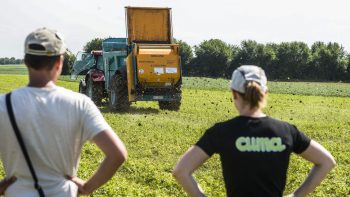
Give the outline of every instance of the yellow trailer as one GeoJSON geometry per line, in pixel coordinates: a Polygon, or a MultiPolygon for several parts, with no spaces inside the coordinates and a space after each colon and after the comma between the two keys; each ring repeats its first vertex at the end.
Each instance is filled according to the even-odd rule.
{"type": "Polygon", "coordinates": [[[181,66],[179,51],[179,45],[172,43],[172,35],[171,8],[157,8],[135,7],[126,7],[126,19],[128,46],[128,54],[126,62],[127,68],[128,96],[129,102],[140,101],[158,101],[161,109],[178,110],[181,104],[181,87],[182,83],[181,66]]]}

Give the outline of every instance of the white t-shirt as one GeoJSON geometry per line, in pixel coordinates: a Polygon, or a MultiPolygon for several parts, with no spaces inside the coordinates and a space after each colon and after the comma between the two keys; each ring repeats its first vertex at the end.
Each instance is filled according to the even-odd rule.
{"type": "MultiPolygon", "coordinates": [[[[59,87],[43,88],[23,87],[12,92],[11,99],[15,118],[37,175],[40,183],[46,196],[60,197],[73,196],[77,196],[77,188],[74,183],[65,179],[65,175],[75,176],[77,171],[82,146],[87,140],[91,140],[95,135],[102,131],[111,129],[104,119],[99,110],[87,96],[59,87]]],[[[0,154],[7,177],[16,176],[18,180],[6,190],[5,196],[14,197],[37,197],[38,194],[33,185],[33,180],[9,120],[5,100],[5,95],[0,95],[0,154]]]]}

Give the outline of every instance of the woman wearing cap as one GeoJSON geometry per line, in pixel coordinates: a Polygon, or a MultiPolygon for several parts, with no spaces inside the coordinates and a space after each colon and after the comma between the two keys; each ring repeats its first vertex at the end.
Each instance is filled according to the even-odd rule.
{"type": "Polygon", "coordinates": [[[263,107],[265,106],[267,94],[267,80],[264,72],[260,67],[254,66],[241,66],[233,72],[232,76],[231,87],[235,106],[239,113],[239,116],[227,121],[215,124],[213,127],[209,128],[196,144],[189,149],[178,162],[173,172],[176,179],[184,189],[191,196],[205,196],[203,191],[192,176],[193,172],[215,153],[219,154],[222,167],[227,196],[268,197],[276,196],[281,197],[285,188],[287,171],[290,155],[293,152],[314,164],[312,169],[306,179],[294,193],[288,196],[305,196],[316,188],[335,165],[335,162],[331,154],[321,145],[307,137],[294,126],[286,122],[274,119],[268,116],[263,113],[263,107]]]}

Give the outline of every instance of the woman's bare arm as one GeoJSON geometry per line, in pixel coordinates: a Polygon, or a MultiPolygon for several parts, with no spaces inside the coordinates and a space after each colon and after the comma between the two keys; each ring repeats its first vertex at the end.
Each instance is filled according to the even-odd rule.
{"type": "Polygon", "coordinates": [[[194,179],[192,175],[192,173],[206,161],[209,157],[202,149],[196,146],[192,146],[183,156],[178,162],[176,166],[173,171],[173,175],[177,181],[191,197],[199,197],[205,196],[204,192],[194,179]]]}
{"type": "Polygon", "coordinates": [[[309,161],[313,163],[314,165],[312,169],[305,180],[302,184],[293,194],[292,194],[288,196],[302,197],[306,196],[314,190],[334,167],[336,163],[333,157],[323,146],[316,142],[312,140],[309,146],[304,152],[300,154],[300,156],[309,161]]]}

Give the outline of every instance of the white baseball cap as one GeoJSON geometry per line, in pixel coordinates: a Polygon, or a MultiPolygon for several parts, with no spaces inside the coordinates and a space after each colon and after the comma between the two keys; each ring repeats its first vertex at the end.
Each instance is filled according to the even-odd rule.
{"type": "Polygon", "coordinates": [[[267,79],[265,73],[263,69],[257,66],[253,65],[243,65],[234,70],[234,71],[232,75],[231,83],[230,87],[231,89],[239,92],[244,94],[246,90],[246,87],[247,81],[253,81],[257,82],[260,86],[263,92],[267,92],[267,79]]]}
{"type": "Polygon", "coordinates": [[[25,41],[25,54],[35,55],[40,56],[55,56],[64,54],[66,50],[66,47],[62,37],[57,31],[46,28],[41,28],[34,31],[28,35],[25,41]]]}

